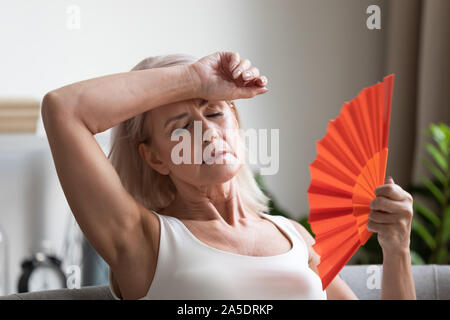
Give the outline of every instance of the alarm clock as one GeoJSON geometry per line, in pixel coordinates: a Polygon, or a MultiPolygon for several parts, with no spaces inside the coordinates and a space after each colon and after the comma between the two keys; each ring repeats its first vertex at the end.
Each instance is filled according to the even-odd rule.
{"type": "Polygon", "coordinates": [[[27,259],[22,264],[22,274],[19,280],[18,287],[18,293],[37,291],[53,290],[66,288],[66,276],[61,267],[61,260],[54,256],[46,254],[42,252],[37,252],[31,259],[27,259]]]}

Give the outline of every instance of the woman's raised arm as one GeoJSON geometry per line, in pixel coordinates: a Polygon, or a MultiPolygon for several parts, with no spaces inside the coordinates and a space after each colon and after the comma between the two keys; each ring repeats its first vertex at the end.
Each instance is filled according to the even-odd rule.
{"type": "Polygon", "coordinates": [[[143,208],[124,188],[116,171],[103,152],[93,135],[103,131],[125,120],[157,106],[195,97],[197,84],[193,82],[186,66],[165,67],[110,75],[79,82],[54,90],[46,94],[43,100],[41,113],[59,180],[71,209],[84,234],[91,244],[110,266],[115,267],[122,259],[124,254],[137,257],[142,256],[136,251],[143,248],[139,244],[145,243],[144,234],[141,220],[143,208]]]}
{"type": "Polygon", "coordinates": [[[46,94],[44,98],[42,111],[47,113],[63,112],[65,116],[75,117],[83,123],[93,135],[104,131],[127,119],[161,105],[196,98],[198,94],[198,87],[200,86],[189,65],[179,65],[169,67],[148,69],[114,74],[81,81],[53,90],[46,94]]]}

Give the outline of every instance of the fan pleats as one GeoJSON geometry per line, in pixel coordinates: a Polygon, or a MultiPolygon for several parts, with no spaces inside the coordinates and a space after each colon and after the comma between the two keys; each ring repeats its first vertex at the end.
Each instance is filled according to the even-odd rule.
{"type": "Polygon", "coordinates": [[[315,236],[314,250],[320,255],[320,262],[317,267],[324,291],[361,245],[365,244],[372,234],[366,227],[370,210],[369,204],[375,197],[375,188],[383,184],[387,166],[389,125],[394,74],[385,77],[383,81],[372,86],[364,89],[352,101],[344,103],[338,118],[329,121],[326,134],[316,145],[317,155],[314,161],[310,165],[311,182],[308,191],[308,197],[310,212],[308,221],[315,236]]]}

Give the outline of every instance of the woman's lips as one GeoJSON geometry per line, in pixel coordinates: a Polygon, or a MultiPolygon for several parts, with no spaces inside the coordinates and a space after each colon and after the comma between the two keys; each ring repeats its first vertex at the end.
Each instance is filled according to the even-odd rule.
{"type": "Polygon", "coordinates": [[[209,158],[205,161],[203,161],[203,164],[210,163],[217,159],[217,158],[222,157],[226,154],[229,153],[227,150],[223,150],[216,152],[214,149],[213,151],[210,158],[209,158]]]}

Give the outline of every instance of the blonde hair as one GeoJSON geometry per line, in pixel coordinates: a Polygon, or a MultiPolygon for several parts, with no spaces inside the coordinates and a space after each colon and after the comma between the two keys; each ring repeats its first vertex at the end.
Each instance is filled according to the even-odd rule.
{"type": "MultiPolygon", "coordinates": [[[[111,148],[108,157],[117,172],[124,187],[129,193],[147,209],[157,211],[168,206],[175,197],[177,190],[169,175],[163,175],[156,171],[143,160],[138,151],[139,144],[146,140],[151,140],[145,127],[145,118],[148,112],[137,115],[113,127],[111,131],[111,148]]],[[[245,209],[254,212],[268,212],[268,205],[269,199],[260,189],[248,164],[245,162],[235,177],[237,182],[239,195],[242,200],[245,209]]],[[[187,64],[191,64],[197,61],[195,57],[185,54],[170,54],[146,58],[137,64],[131,71],[187,64]]],[[[241,128],[240,117],[233,101],[233,110],[240,128],[241,128]]],[[[241,142],[245,141],[241,133],[241,142]]]]}

